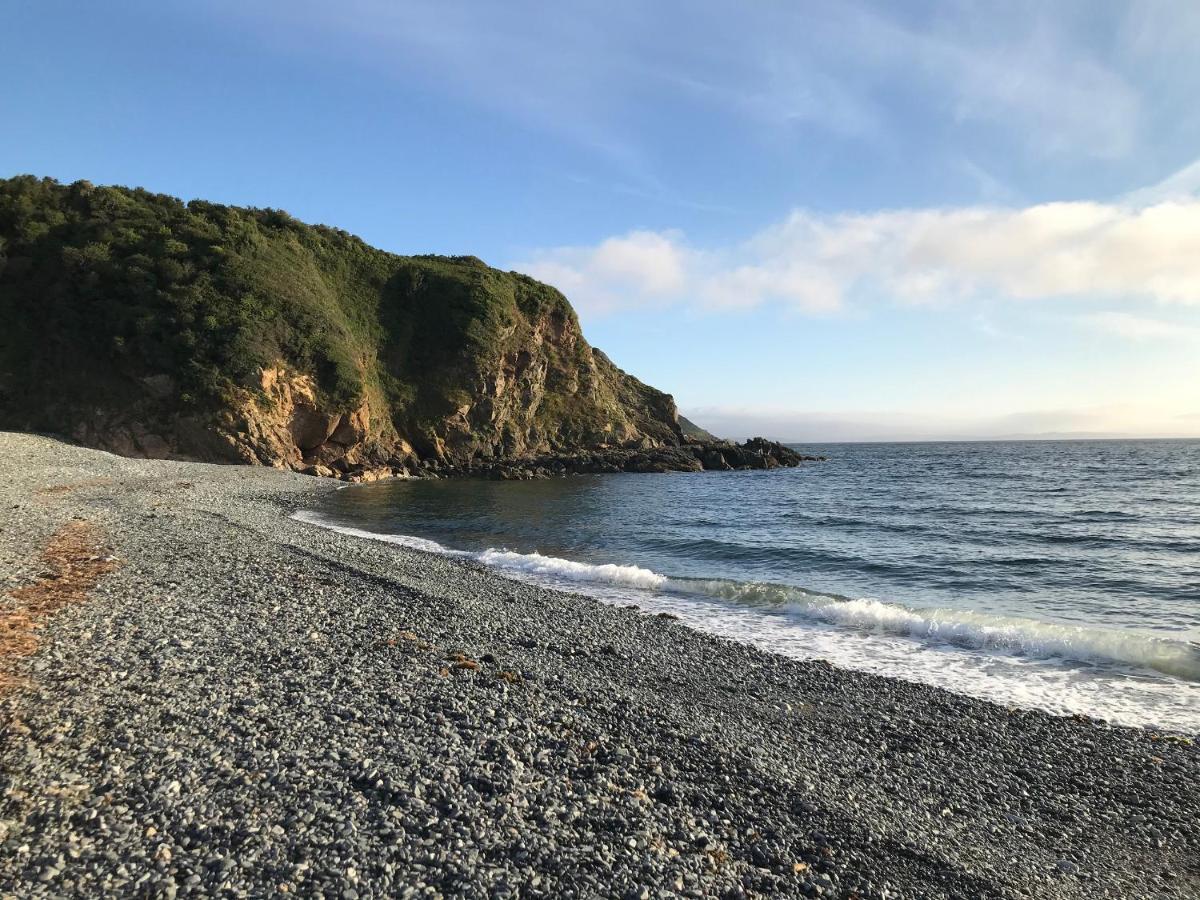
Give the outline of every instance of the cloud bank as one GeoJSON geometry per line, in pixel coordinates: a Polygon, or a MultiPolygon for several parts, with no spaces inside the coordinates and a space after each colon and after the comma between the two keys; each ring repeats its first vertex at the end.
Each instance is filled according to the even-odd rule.
{"type": "Polygon", "coordinates": [[[906,209],[865,213],[821,214],[799,210],[734,247],[703,248],[693,245],[679,232],[634,231],[591,245],[540,250],[514,267],[560,287],[582,309],[593,314],[651,306],[677,306],[709,310],[751,308],[773,303],[806,314],[832,314],[861,303],[948,304],[979,298],[1019,302],[1049,299],[1112,300],[1165,305],[1200,306],[1200,199],[1170,200],[1141,207],[1121,203],[1055,202],[1016,208],[981,206],[947,209],[906,209]]]}
{"type": "Polygon", "coordinates": [[[762,434],[787,442],[828,442],[1096,438],[1138,436],[1175,437],[1200,437],[1200,414],[1179,414],[1168,409],[1140,404],[1112,404],[1089,407],[1034,410],[970,417],[887,411],[815,412],[717,407],[698,407],[683,410],[686,416],[718,436],[740,440],[762,434]]]}

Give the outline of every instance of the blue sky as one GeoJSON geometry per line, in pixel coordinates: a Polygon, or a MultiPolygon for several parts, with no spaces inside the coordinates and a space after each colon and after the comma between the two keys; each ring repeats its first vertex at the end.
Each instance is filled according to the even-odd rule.
{"type": "Polygon", "coordinates": [[[561,287],[578,307],[589,339],[632,373],[674,394],[683,410],[721,433],[818,440],[1073,433],[1200,434],[1200,5],[1189,2],[822,3],[646,2],[503,3],[344,1],[23,3],[1,0],[0,171],[135,185],[178,195],[285,209],[304,220],[338,225],[396,252],[472,253],[499,267],[525,270],[561,287]]]}

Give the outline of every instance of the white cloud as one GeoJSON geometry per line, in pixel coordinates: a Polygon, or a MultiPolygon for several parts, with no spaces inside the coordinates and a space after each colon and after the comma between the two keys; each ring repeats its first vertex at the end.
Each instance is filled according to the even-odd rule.
{"type": "Polygon", "coordinates": [[[952,209],[915,209],[828,215],[799,211],[737,245],[725,248],[698,248],[676,232],[637,231],[594,246],[544,250],[516,267],[560,286],[587,311],[671,304],[708,309],[735,309],[775,303],[809,314],[833,313],[852,304],[884,299],[906,304],[946,304],[980,298],[1028,301],[1051,298],[1200,305],[1200,199],[1144,207],[1086,202],[1047,203],[1019,208],[971,207],[952,209]]]}
{"type": "Polygon", "coordinates": [[[668,235],[642,231],[619,238],[610,238],[599,245],[591,255],[590,263],[598,276],[617,281],[628,281],[639,285],[647,294],[664,295],[680,289],[684,282],[683,252],[668,235]]]}
{"type": "Polygon", "coordinates": [[[1100,311],[1079,316],[1079,321],[1086,326],[1103,333],[1135,341],[1176,341],[1195,342],[1200,341],[1200,327],[1162,320],[1120,311],[1100,311]]]}
{"type": "Polygon", "coordinates": [[[595,311],[612,311],[626,306],[664,305],[680,297],[688,288],[687,272],[692,251],[685,249],[678,234],[635,231],[623,236],[608,238],[593,248],[558,248],[542,252],[518,268],[531,275],[555,286],[574,299],[579,307],[595,311]]]}

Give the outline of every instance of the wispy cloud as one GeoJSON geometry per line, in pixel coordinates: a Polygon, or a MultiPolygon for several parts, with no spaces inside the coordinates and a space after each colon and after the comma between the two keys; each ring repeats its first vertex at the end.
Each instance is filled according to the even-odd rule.
{"type": "Polygon", "coordinates": [[[616,194],[648,201],[656,205],[709,213],[728,215],[736,214],[738,210],[729,206],[686,197],[659,184],[653,184],[642,186],[626,182],[599,179],[575,172],[570,172],[563,175],[564,179],[575,184],[585,185],[616,194]]]}
{"type": "Polygon", "coordinates": [[[1200,201],[1164,203],[1144,208],[1082,202],[1041,204],[1021,208],[975,207],[825,215],[799,210],[734,247],[700,249],[675,232],[640,231],[609,239],[593,247],[566,247],[539,251],[515,267],[562,286],[582,307],[595,311],[674,304],[711,309],[749,308],[772,302],[815,315],[836,312],[853,303],[883,299],[906,304],[946,304],[980,298],[1029,301],[1052,298],[1200,305],[1200,201]]]}
{"type": "Polygon", "coordinates": [[[903,23],[874,5],[847,5],[844,9],[852,25],[841,29],[830,49],[884,80],[889,91],[901,86],[921,92],[923,104],[941,105],[954,120],[991,125],[1042,154],[1070,152],[1111,159],[1128,153],[1136,139],[1141,103],[1137,90],[1118,72],[1074,40],[1069,22],[1061,22],[1046,5],[1016,2],[1001,10],[977,5],[948,6],[941,14],[915,23],[903,23]],[[851,41],[848,53],[840,41],[851,41]]]}
{"type": "Polygon", "coordinates": [[[1137,89],[1081,42],[1057,7],[1027,1],[996,7],[956,4],[919,18],[899,6],[859,1],[819,6],[804,4],[748,5],[721,0],[645,4],[631,0],[552,7],[523,0],[499,4],[444,0],[397,3],[386,0],[344,0],[336,5],[309,0],[247,4],[224,1],[228,13],[242,17],[274,43],[300,42],[305,52],[335,54],[401,79],[423,78],[431,91],[446,92],[588,148],[620,164],[630,175],[652,181],[655,165],[641,135],[647,123],[682,105],[707,106],[721,116],[708,127],[761,126],[799,129],[848,139],[889,140],[907,130],[916,107],[945,130],[967,123],[994,129],[994,134],[1042,154],[1068,152],[1107,159],[1127,154],[1137,139],[1141,102],[1137,89]]]}
{"type": "Polygon", "coordinates": [[[968,158],[961,158],[956,166],[977,188],[979,200],[984,203],[1005,206],[1022,205],[1024,200],[1016,190],[979,164],[968,158]]]}
{"type": "Polygon", "coordinates": [[[310,0],[275,1],[258,4],[226,3],[230,13],[247,21],[277,45],[289,46],[305,55],[322,54],[341,58],[354,66],[365,66],[397,81],[424,85],[432,96],[447,96],[505,116],[522,127],[563,138],[619,165],[628,177],[657,186],[631,130],[624,126],[630,90],[643,66],[638,48],[627,36],[638,33],[633,11],[614,6],[602,15],[598,4],[550,8],[527,2],[493,4],[454,0],[395,2],[391,0],[347,0],[334,4],[310,0]]]}

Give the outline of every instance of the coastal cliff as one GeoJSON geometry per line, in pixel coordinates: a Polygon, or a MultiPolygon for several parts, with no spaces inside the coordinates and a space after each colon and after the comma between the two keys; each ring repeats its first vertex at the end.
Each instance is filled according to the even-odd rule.
{"type": "Polygon", "coordinates": [[[768,441],[742,446],[720,442],[679,416],[672,397],[628,375],[584,339],[575,312],[560,291],[521,274],[493,269],[474,257],[400,256],[382,251],[339,229],[303,224],[279,210],[240,208],[122,188],[23,176],[0,181],[0,311],[7,324],[0,336],[0,427],[61,433],[83,444],[127,455],[251,463],[358,480],[398,474],[479,473],[530,478],[558,472],[759,467],[797,464],[801,457],[768,441]]]}

